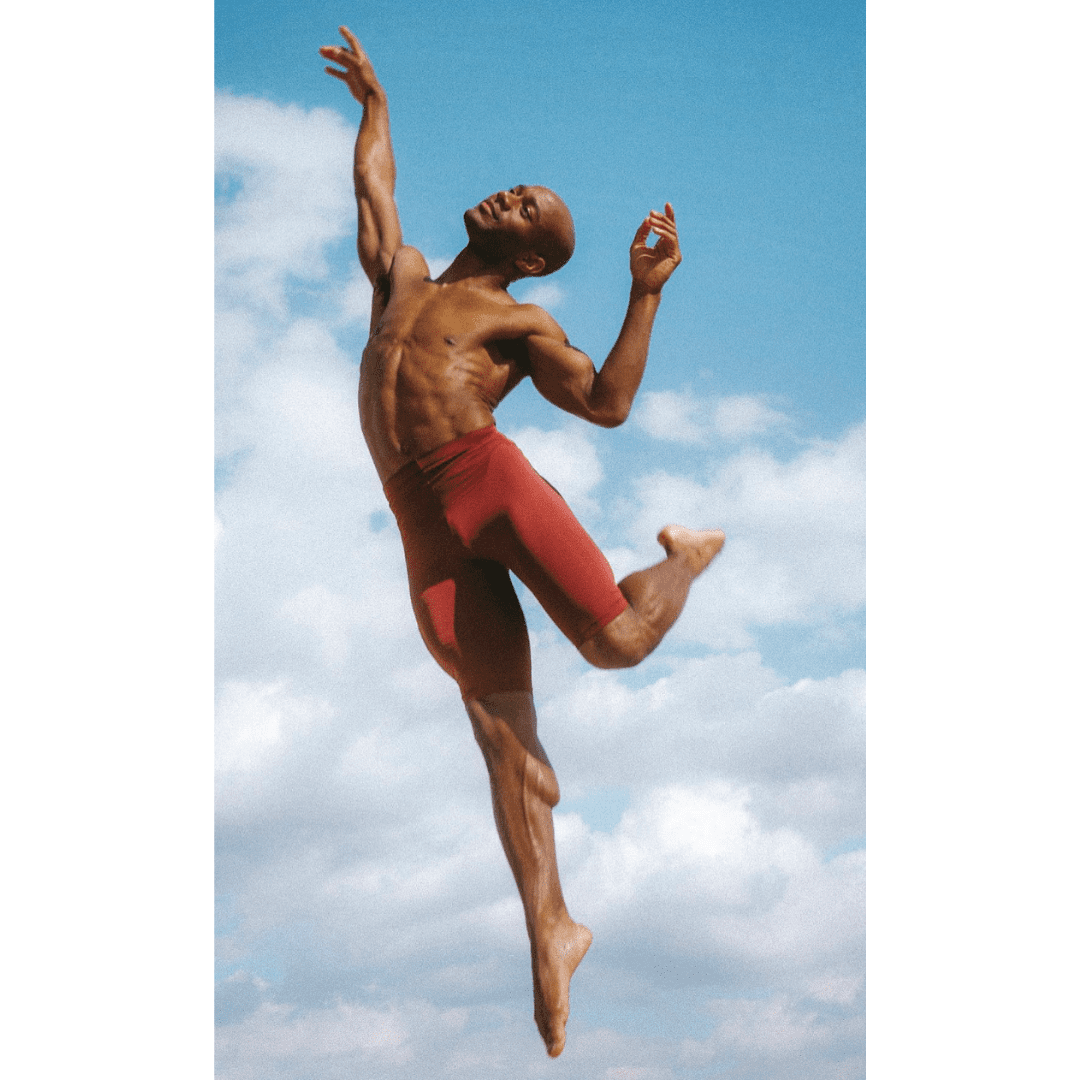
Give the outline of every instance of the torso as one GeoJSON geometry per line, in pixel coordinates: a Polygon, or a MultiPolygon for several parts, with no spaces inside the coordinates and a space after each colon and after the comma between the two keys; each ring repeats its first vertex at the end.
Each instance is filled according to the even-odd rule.
{"type": "Polygon", "coordinates": [[[469,432],[493,424],[493,408],[528,374],[524,338],[538,328],[537,308],[516,303],[505,291],[476,288],[463,282],[441,284],[431,281],[426,261],[415,248],[400,248],[390,273],[390,291],[380,314],[381,297],[375,295],[372,333],[364,351],[360,371],[359,404],[362,429],[378,473],[384,482],[404,464],[469,432]]]}

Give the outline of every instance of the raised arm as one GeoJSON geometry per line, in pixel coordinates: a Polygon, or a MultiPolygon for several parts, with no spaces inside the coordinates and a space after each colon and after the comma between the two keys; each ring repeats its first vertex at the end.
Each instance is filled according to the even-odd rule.
{"type": "Polygon", "coordinates": [[[595,371],[591,359],[568,344],[554,320],[544,320],[536,332],[528,336],[527,341],[532,378],[540,393],[558,407],[604,427],[616,427],[627,419],[644,372],[651,333],[663,286],[682,260],[672,205],[667,203],[664,215],[653,210],[636,232],[629,252],[632,283],[627,313],[616,342],[599,372],[595,371]],[[647,245],[651,232],[659,237],[654,247],[647,245]]]}
{"type": "Polygon", "coordinates": [[[346,83],[355,99],[363,105],[363,114],[354,151],[354,184],[358,208],[358,253],[361,264],[377,293],[385,290],[386,278],[395,255],[402,243],[400,224],[394,197],[396,174],[392,148],[386,94],[377,79],[371,64],[355,36],[345,27],[339,27],[348,47],[328,46],[319,50],[323,57],[341,66],[344,71],[328,66],[325,71],[346,83]]]}

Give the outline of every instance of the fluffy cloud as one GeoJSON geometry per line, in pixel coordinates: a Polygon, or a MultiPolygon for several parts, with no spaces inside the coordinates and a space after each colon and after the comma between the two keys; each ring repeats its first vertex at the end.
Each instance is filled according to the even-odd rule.
{"type": "Polygon", "coordinates": [[[711,400],[698,398],[688,391],[665,390],[644,392],[634,410],[635,422],[653,438],[692,445],[703,445],[718,439],[731,443],[790,429],[790,420],[786,415],[770,406],[762,396],[738,395],[711,400]]]}
{"type": "Polygon", "coordinates": [[[216,172],[219,196],[215,259],[218,278],[228,297],[283,316],[286,311],[286,285],[289,278],[322,280],[328,277],[327,244],[345,236],[353,225],[355,212],[346,168],[355,134],[338,114],[325,109],[304,110],[296,106],[279,107],[260,99],[233,96],[224,92],[217,95],[215,105],[216,172]]]}
{"type": "Polygon", "coordinates": [[[655,559],[655,534],[659,525],[674,521],[698,527],[723,527],[729,540],[715,567],[696,584],[686,610],[675,630],[676,637],[722,648],[745,647],[753,643],[752,627],[820,622],[838,613],[859,611],[865,600],[865,433],[860,425],[835,442],[819,441],[786,462],[761,449],[747,448],[731,457],[715,458],[704,481],[660,471],[639,477],[635,483],[635,517],[628,531],[635,540],[630,555],[619,555],[619,569],[655,559]]]}
{"type": "MultiPolygon", "coordinates": [[[[426,655],[412,620],[399,541],[356,423],[356,332],[363,327],[366,283],[332,256],[353,225],[347,170],[353,132],[334,114],[223,96],[219,100],[219,159],[224,177],[219,211],[217,872],[220,903],[219,1072],[224,1080],[357,1076],[531,1078],[550,1069],[532,1025],[527,948],[519,902],[492,823],[485,772],[454,686],[426,655]],[[326,281],[315,297],[300,286],[326,281]]],[[[758,625],[822,625],[862,604],[862,430],[808,446],[786,461],[753,446],[717,451],[716,439],[749,439],[782,424],[758,398],[698,402],[675,394],[666,405],[702,433],[704,472],[642,471],[613,499],[593,434],[573,420],[552,431],[536,420],[510,433],[582,516],[613,523],[613,561],[621,572],[656,560],[655,529],[667,520],[724,525],[731,539],[719,563],[698,584],[668,650],[631,675],[591,671],[543,619],[532,625],[541,733],[565,794],[556,818],[560,862],[570,909],[596,932],[596,943],[575,979],[571,1039],[558,1067],[572,1080],[667,1080],[710,1069],[761,1080],[855,1076],[860,1058],[862,943],[862,671],[815,679],[782,678],[753,648],[758,625]],[[584,810],[596,791],[617,791],[619,806],[608,823],[584,810]]]]}
{"type": "Polygon", "coordinates": [[[557,282],[532,282],[519,296],[520,302],[538,305],[548,310],[553,310],[561,305],[565,299],[565,292],[557,282]]]}
{"type": "Polygon", "coordinates": [[[786,427],[789,422],[786,416],[768,406],[760,397],[749,395],[739,395],[722,398],[717,402],[713,419],[717,433],[724,439],[734,441],[764,434],[774,429],[786,427]]]}

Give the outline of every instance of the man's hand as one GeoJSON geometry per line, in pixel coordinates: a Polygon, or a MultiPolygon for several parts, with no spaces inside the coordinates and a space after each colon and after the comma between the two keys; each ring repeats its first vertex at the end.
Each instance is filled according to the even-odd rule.
{"type": "Polygon", "coordinates": [[[634,285],[639,289],[649,293],[658,293],[682,260],[672,204],[666,203],[664,215],[653,210],[637,231],[630,248],[630,268],[634,285]],[[648,236],[654,232],[658,235],[658,240],[654,247],[648,247],[648,236]]]}
{"type": "Polygon", "coordinates": [[[344,72],[329,66],[325,68],[327,73],[345,82],[356,100],[361,104],[366,104],[368,96],[372,94],[382,94],[382,88],[377,79],[372,65],[356,38],[347,27],[341,26],[339,30],[349,47],[333,46],[320,47],[319,51],[322,57],[344,67],[344,72]]]}

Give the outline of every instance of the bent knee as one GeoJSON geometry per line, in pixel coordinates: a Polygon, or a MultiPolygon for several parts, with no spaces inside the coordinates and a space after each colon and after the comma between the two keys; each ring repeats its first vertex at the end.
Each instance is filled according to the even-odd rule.
{"type": "Polygon", "coordinates": [[[632,608],[628,608],[609,624],[579,647],[579,652],[588,663],[601,669],[616,669],[636,666],[652,652],[659,639],[632,608]]]}

